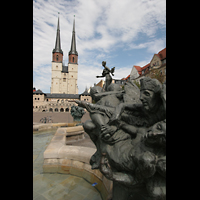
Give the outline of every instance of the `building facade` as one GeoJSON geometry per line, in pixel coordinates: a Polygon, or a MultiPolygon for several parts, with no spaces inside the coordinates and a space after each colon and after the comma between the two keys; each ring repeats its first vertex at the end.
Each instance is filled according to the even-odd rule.
{"type": "Polygon", "coordinates": [[[155,78],[159,80],[162,84],[163,83],[166,81],[166,48],[164,48],[156,54],[154,54],[152,59],[151,59],[150,63],[149,63],[142,67],[134,65],[132,71],[133,73],[130,74],[130,80],[134,80],[138,82],[139,82],[139,80],[145,77],[155,78]],[[137,69],[137,74],[136,72],[137,69]]]}
{"type": "Polygon", "coordinates": [[[79,100],[86,101],[90,103],[92,102],[92,99],[90,95],[87,91],[85,91],[81,94],[59,94],[61,93],[54,94],[48,93],[44,93],[39,89],[33,92],[33,112],[70,112],[73,105],[77,106],[75,100],[79,100]]]}
{"type": "Polygon", "coordinates": [[[75,18],[73,24],[71,46],[70,50],[68,54],[68,66],[63,65],[63,52],[61,48],[60,28],[59,21],[59,16],[58,18],[57,29],[55,47],[52,52],[51,85],[50,93],[44,93],[39,89],[33,88],[33,112],[70,112],[73,105],[77,106],[75,100],[81,100],[86,101],[91,103],[92,101],[90,94],[86,91],[81,94],[78,94],[78,88],[77,84],[78,74],[78,53],[76,49],[75,26],[75,18]]]}
{"type": "Polygon", "coordinates": [[[52,66],[51,73],[52,71],[51,80],[51,88],[50,90],[51,94],[78,94],[78,87],[77,83],[78,75],[78,53],[76,50],[75,26],[75,18],[73,22],[73,27],[71,44],[71,48],[68,54],[68,66],[63,65],[63,52],[61,48],[60,28],[59,21],[59,16],[58,18],[57,31],[56,38],[55,47],[52,52],[52,66]]]}

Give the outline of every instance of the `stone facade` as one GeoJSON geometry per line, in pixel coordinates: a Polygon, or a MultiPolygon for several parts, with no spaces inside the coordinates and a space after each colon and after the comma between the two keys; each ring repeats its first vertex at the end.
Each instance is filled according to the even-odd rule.
{"type": "Polygon", "coordinates": [[[68,64],[68,66],[64,66],[63,61],[63,52],[61,48],[60,35],[59,19],[58,18],[58,23],[56,40],[55,47],[53,50],[52,55],[52,67],[51,72],[52,70],[51,81],[51,88],[50,90],[51,94],[78,94],[78,88],[77,84],[78,74],[78,54],[76,50],[75,35],[75,22],[74,20],[73,28],[71,45],[71,49],[69,53],[68,64]]]}
{"type": "Polygon", "coordinates": [[[138,72],[139,76],[133,80],[140,82],[140,78],[141,79],[145,77],[155,78],[159,80],[160,82],[164,83],[166,80],[166,48],[165,48],[159,52],[157,53],[159,54],[154,54],[154,55],[151,61],[146,65],[144,67],[134,66],[132,67],[135,68],[138,72]]]}
{"type": "Polygon", "coordinates": [[[33,92],[33,112],[70,112],[73,105],[77,106],[77,103],[76,105],[75,100],[79,100],[86,101],[90,103],[92,102],[92,99],[89,93],[85,91],[84,93],[80,94],[56,94],[44,93],[40,90],[38,90],[33,92]]]}

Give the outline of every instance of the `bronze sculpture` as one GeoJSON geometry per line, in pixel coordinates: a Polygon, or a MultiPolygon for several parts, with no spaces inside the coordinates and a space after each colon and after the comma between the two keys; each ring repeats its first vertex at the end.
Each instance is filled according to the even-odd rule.
{"type": "Polygon", "coordinates": [[[110,73],[111,73],[113,77],[115,75],[113,74],[115,69],[115,67],[114,67],[110,69],[106,66],[106,61],[102,61],[102,65],[104,68],[102,74],[102,76],[96,76],[96,78],[106,77],[104,78],[106,78],[105,83],[106,81],[105,86],[105,91],[108,91],[108,87],[112,82],[112,76],[111,78],[110,73]]]}
{"type": "Polygon", "coordinates": [[[78,106],[73,105],[71,108],[71,114],[73,118],[74,122],[81,122],[81,120],[82,116],[86,113],[83,108],[82,108],[78,106]]]}
{"type": "Polygon", "coordinates": [[[96,152],[91,158],[90,163],[93,169],[98,169],[109,179],[113,181],[113,200],[161,200],[166,198],[166,110],[166,84],[162,85],[158,80],[145,77],[140,80],[141,86],[140,91],[132,81],[128,82],[124,87],[124,91],[116,84],[109,84],[106,88],[106,93],[96,86],[91,89],[91,96],[98,103],[92,104],[82,101],[77,101],[78,105],[87,109],[90,113],[91,121],[86,121],[83,125],[85,132],[88,133],[97,148],[96,152]]]}

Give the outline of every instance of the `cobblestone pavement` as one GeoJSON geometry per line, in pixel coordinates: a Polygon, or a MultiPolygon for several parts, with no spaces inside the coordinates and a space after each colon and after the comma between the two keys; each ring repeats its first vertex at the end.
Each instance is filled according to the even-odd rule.
{"type": "MultiPolygon", "coordinates": [[[[44,131],[33,135],[33,200],[101,200],[101,197],[98,191],[88,182],[82,178],[74,176],[67,174],[47,173],[43,173],[43,153],[51,140],[56,131],[57,130],[47,130],[49,131],[44,131]]],[[[85,141],[89,143],[89,138],[85,141]]]]}

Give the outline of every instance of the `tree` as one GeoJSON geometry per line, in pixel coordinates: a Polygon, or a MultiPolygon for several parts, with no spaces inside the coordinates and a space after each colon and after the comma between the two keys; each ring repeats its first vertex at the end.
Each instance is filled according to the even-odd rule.
{"type": "Polygon", "coordinates": [[[135,85],[136,84],[139,89],[140,89],[141,85],[140,87],[140,82],[139,82],[135,80],[133,81],[135,85]]]}

